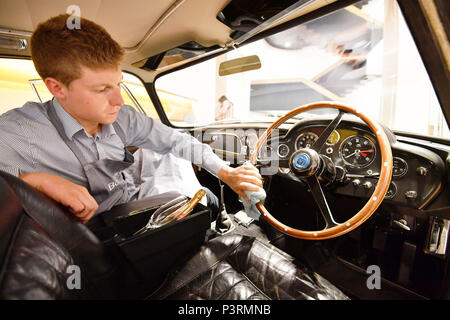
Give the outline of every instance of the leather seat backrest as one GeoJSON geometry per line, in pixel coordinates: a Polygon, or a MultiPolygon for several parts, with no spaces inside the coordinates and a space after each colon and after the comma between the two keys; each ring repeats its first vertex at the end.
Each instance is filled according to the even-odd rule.
{"type": "Polygon", "coordinates": [[[67,285],[68,275],[66,271],[69,265],[73,265],[73,259],[63,246],[52,240],[42,228],[33,220],[26,215],[17,196],[4,179],[0,179],[0,255],[1,259],[0,284],[0,298],[5,299],[69,299],[76,298],[77,292],[68,290],[67,285]]]}
{"type": "Polygon", "coordinates": [[[63,208],[47,197],[32,188],[21,180],[4,172],[0,172],[0,252],[1,262],[0,285],[0,297],[8,299],[12,298],[25,299],[114,298],[118,293],[120,289],[115,287],[114,282],[106,280],[117,268],[104,246],[92,232],[84,225],[76,221],[74,217],[63,208]],[[78,290],[70,290],[67,285],[67,279],[77,271],[72,267],[68,270],[69,266],[79,267],[82,288],[78,290]]]}

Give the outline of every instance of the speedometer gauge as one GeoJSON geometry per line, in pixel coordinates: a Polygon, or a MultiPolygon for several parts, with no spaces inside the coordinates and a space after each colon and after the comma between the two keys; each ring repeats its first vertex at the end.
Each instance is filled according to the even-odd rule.
{"type": "Polygon", "coordinates": [[[304,133],[298,136],[296,140],[295,145],[297,149],[307,148],[311,148],[313,144],[317,141],[318,137],[315,133],[309,132],[305,133],[304,133]]]}
{"type": "Polygon", "coordinates": [[[365,167],[369,165],[374,161],[376,153],[375,147],[372,141],[367,138],[358,135],[354,135],[349,137],[342,142],[340,149],[340,153],[341,157],[346,164],[352,167],[360,168],[365,167]]]}

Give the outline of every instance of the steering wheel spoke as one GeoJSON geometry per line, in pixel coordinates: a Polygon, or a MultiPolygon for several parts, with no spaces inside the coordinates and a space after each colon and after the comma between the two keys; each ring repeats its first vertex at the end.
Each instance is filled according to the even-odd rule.
{"type": "Polygon", "coordinates": [[[325,222],[325,230],[339,225],[334,219],[327,202],[326,198],[319,181],[316,175],[314,175],[307,178],[306,177],[306,181],[311,191],[314,200],[319,209],[319,210],[323,217],[325,222]]]}
{"type": "Polygon", "coordinates": [[[341,121],[342,117],[343,116],[345,112],[343,110],[339,110],[339,112],[335,119],[330,123],[320,135],[315,143],[313,144],[312,149],[319,153],[320,151],[327,141],[332,133],[337,127],[341,121]]]}

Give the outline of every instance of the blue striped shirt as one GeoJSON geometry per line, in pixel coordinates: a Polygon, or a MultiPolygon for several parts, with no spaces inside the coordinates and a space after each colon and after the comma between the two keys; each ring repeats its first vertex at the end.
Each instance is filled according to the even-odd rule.
{"type": "MultiPolygon", "coordinates": [[[[34,172],[45,172],[65,178],[77,184],[88,187],[88,183],[81,164],[59,135],[47,116],[46,105],[42,103],[28,102],[22,107],[11,110],[0,116],[0,169],[16,176],[23,173],[34,172]]],[[[209,146],[200,142],[189,134],[178,131],[140,113],[130,106],[124,104],[121,108],[116,121],[125,133],[127,146],[136,146],[149,149],[161,154],[169,153],[198,165],[216,175],[225,162],[216,155],[209,146]]],[[[93,136],[87,133],[83,127],[68,113],[62,107],[57,100],[53,98],[53,105],[68,138],[73,140],[83,153],[88,162],[104,159],[124,160],[124,145],[112,125],[102,125],[102,130],[93,136]]],[[[140,165],[131,167],[124,172],[127,183],[129,199],[139,191],[140,176],[136,176],[136,168],[140,165]]]]}

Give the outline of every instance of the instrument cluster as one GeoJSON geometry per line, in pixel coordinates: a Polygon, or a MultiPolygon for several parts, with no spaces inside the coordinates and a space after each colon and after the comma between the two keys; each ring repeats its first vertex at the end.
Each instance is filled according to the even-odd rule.
{"type": "MultiPolygon", "coordinates": [[[[333,131],[320,152],[338,161],[339,164],[352,169],[361,169],[369,167],[373,164],[378,154],[376,145],[376,141],[374,137],[368,133],[355,130],[345,129],[338,129],[333,131]]],[[[323,128],[310,128],[309,131],[300,132],[296,137],[292,147],[291,138],[287,141],[280,141],[277,152],[278,156],[283,159],[287,159],[294,151],[304,148],[311,148],[317,140],[323,128]]],[[[401,159],[396,162],[402,166],[401,159]]]]}
{"type": "MultiPolygon", "coordinates": [[[[322,156],[326,156],[337,166],[343,168],[346,173],[347,183],[334,185],[333,192],[339,194],[365,198],[369,196],[377,184],[381,166],[381,152],[374,134],[367,130],[350,124],[344,127],[337,128],[330,136],[319,152],[322,156]]],[[[391,145],[393,156],[392,178],[385,198],[392,202],[422,208],[426,206],[438,193],[441,187],[442,171],[444,166],[439,156],[429,150],[402,143],[396,142],[391,145]]],[[[326,126],[314,125],[292,130],[279,140],[278,155],[280,159],[280,167],[288,168],[291,155],[297,150],[304,148],[313,148],[326,126]]]]}
{"type": "MultiPolygon", "coordinates": [[[[368,175],[378,175],[380,167],[380,153],[376,139],[370,132],[359,129],[355,129],[343,128],[334,130],[319,153],[327,156],[332,159],[335,164],[344,167],[350,173],[356,173],[368,175]]],[[[291,154],[297,150],[304,148],[311,148],[318,139],[324,127],[309,127],[308,129],[297,132],[290,137],[286,136],[285,139],[281,139],[277,149],[277,155],[283,160],[288,160],[291,154]]],[[[408,171],[408,165],[406,160],[399,156],[394,156],[393,161],[393,177],[398,179],[406,175],[408,171]]]]}

